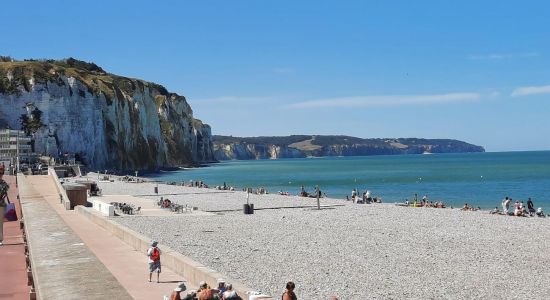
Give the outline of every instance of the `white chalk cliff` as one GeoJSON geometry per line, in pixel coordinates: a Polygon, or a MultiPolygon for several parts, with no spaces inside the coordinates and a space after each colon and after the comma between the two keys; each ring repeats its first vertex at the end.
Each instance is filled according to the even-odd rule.
{"type": "Polygon", "coordinates": [[[39,154],[56,155],[60,152],[76,153],[91,168],[127,169],[154,169],[177,166],[185,166],[214,161],[211,132],[210,126],[194,118],[192,110],[184,97],[167,91],[164,87],[153,83],[106,73],[96,65],[72,59],[60,61],[8,61],[0,62],[0,125],[24,129],[31,132],[34,140],[34,151],[39,154]],[[22,119],[26,119],[26,123],[22,124],[22,119]]]}

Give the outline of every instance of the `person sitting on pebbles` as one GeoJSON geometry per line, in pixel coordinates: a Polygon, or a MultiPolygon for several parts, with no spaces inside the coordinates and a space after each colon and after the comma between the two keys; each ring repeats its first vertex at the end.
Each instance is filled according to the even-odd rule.
{"type": "Polygon", "coordinates": [[[467,204],[469,203],[465,203],[461,210],[466,211],[472,210],[472,207],[467,204]]]}
{"type": "Polygon", "coordinates": [[[200,283],[200,289],[198,293],[197,291],[197,299],[200,300],[211,300],[220,299],[216,296],[218,296],[206,283],[204,281],[200,283]]]}
{"type": "Polygon", "coordinates": [[[169,300],[182,300],[181,295],[180,295],[182,291],[186,290],[186,287],[184,283],[180,283],[174,290],[171,295],[170,294],[169,300]]]}
{"type": "Polygon", "coordinates": [[[232,283],[231,285],[230,283],[226,285],[226,289],[223,293],[221,299],[224,300],[242,300],[242,298],[233,290],[232,283]]]}
{"type": "Polygon", "coordinates": [[[218,282],[217,293],[219,294],[220,298],[221,296],[226,290],[226,284],[224,279],[220,278],[216,281],[218,282]]]}
{"type": "Polygon", "coordinates": [[[297,300],[297,297],[295,293],[294,294],[295,284],[291,281],[290,281],[286,284],[286,288],[285,291],[282,296],[282,300],[297,300]]]}

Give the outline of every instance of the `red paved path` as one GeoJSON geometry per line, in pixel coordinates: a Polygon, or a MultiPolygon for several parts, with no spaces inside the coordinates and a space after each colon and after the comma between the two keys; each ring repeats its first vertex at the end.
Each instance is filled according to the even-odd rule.
{"type": "MultiPolygon", "coordinates": [[[[171,291],[182,281],[187,282],[182,276],[178,275],[168,268],[163,267],[159,283],[153,282],[148,282],[148,274],[147,258],[145,254],[134,250],[127,244],[98,225],[72,210],[65,210],[59,202],[59,196],[52,178],[48,176],[35,175],[20,178],[21,183],[30,185],[24,189],[35,189],[63,220],[79,237],[93,254],[99,259],[128,293],[136,300],[162,300],[164,295],[170,295],[171,291]]],[[[195,288],[188,285],[188,289],[195,288]]]]}
{"type": "MultiPolygon", "coordinates": [[[[0,299],[11,299],[15,300],[24,299],[28,300],[30,288],[27,284],[27,275],[25,257],[25,251],[23,237],[23,232],[20,228],[20,221],[12,221],[10,222],[4,222],[4,245],[0,247],[0,299]]],[[[11,186],[8,193],[11,202],[16,204],[16,208],[18,219],[21,219],[21,209],[19,200],[17,198],[18,193],[15,182],[15,177],[4,175],[3,179],[11,186]]]]}

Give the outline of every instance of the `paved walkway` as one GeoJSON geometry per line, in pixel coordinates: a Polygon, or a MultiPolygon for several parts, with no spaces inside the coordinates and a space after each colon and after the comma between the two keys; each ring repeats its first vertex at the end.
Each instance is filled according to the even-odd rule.
{"type": "Polygon", "coordinates": [[[33,186],[28,180],[29,176],[18,175],[20,199],[25,220],[25,228],[33,276],[34,285],[39,299],[57,300],[72,299],[88,299],[92,300],[109,299],[119,299],[124,300],[132,298],[118,282],[111,273],[88,248],[79,237],[63,220],[54,210],[50,204],[45,200],[43,186],[33,186]]]}
{"type": "MultiPolygon", "coordinates": [[[[162,299],[164,295],[169,295],[173,289],[180,282],[185,280],[168,268],[164,268],[161,274],[160,283],[153,282],[153,283],[148,282],[148,276],[147,259],[145,253],[141,253],[134,250],[128,245],[99,226],[95,224],[73,211],[66,211],[59,202],[59,195],[52,179],[48,176],[34,175],[36,176],[26,176],[25,183],[33,186],[59,215],[64,222],[76,233],[92,253],[103,263],[116,279],[127,291],[134,299],[145,299],[149,300],[162,299]]],[[[187,287],[190,289],[195,287],[187,287]]]]}
{"type": "MultiPolygon", "coordinates": [[[[12,221],[3,223],[4,229],[4,245],[0,247],[0,299],[27,300],[29,299],[30,288],[27,284],[27,276],[25,256],[25,249],[23,237],[23,232],[20,228],[20,221],[12,221]]],[[[11,186],[8,193],[11,202],[15,203],[18,219],[21,220],[21,206],[17,198],[18,192],[15,182],[15,176],[4,175],[3,179],[11,186]]]]}

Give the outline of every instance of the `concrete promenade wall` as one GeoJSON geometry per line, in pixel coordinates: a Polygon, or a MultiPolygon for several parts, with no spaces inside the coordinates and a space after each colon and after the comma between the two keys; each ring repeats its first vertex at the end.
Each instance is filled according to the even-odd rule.
{"type": "Polygon", "coordinates": [[[92,208],[99,212],[105,216],[110,216],[110,217],[114,216],[114,206],[111,204],[106,203],[102,201],[95,199],[93,199],[91,200],[92,204],[92,208]]]}
{"type": "MultiPolygon", "coordinates": [[[[163,266],[167,267],[188,280],[190,289],[197,288],[200,281],[206,281],[211,287],[217,287],[217,278],[223,278],[232,283],[235,291],[245,299],[248,292],[254,291],[252,288],[248,287],[197,262],[181,254],[167,246],[158,244],[162,252],[161,261],[163,266]]],[[[134,231],[111,220],[103,216],[98,212],[92,209],[81,206],[76,206],[75,211],[89,219],[128,244],[135,250],[145,254],[149,248],[151,242],[150,238],[134,231]]],[[[272,298],[266,295],[259,297],[250,296],[250,299],[258,299],[267,300],[272,298]]],[[[144,258],[144,265],[147,263],[144,258]]]]}
{"type": "Polygon", "coordinates": [[[52,178],[55,183],[56,187],[57,190],[60,195],[60,201],[63,205],[66,210],[70,210],[70,201],[68,196],[67,195],[65,190],[62,186],[56,173],[54,168],[50,167],[48,169],[48,175],[52,178]]]}

